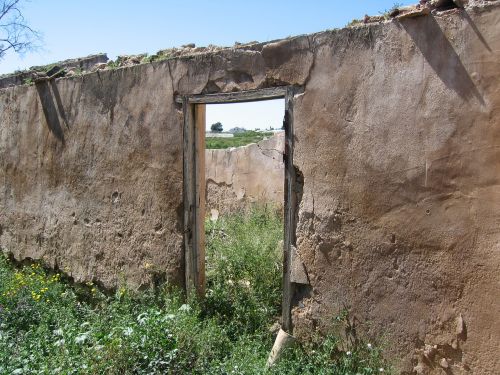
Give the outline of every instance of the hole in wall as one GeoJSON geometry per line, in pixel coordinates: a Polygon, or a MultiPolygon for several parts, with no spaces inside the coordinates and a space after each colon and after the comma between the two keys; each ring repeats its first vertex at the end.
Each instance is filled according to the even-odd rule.
{"type": "Polygon", "coordinates": [[[112,194],[112,195],[111,199],[114,204],[119,202],[121,198],[121,193],[117,192],[119,191],[114,191],[112,194]]]}

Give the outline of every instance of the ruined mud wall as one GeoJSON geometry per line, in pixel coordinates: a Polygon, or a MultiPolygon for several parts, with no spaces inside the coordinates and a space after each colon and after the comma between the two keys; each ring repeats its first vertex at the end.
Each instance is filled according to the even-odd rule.
{"type": "Polygon", "coordinates": [[[174,105],[172,81],[165,67],[145,65],[139,67],[104,72],[43,83],[0,90],[0,211],[0,246],[3,252],[10,253],[18,260],[29,258],[42,261],[67,273],[78,281],[97,281],[109,288],[124,282],[136,287],[163,280],[183,282],[182,225],[182,117],[174,105]]]}
{"type": "Polygon", "coordinates": [[[224,215],[228,213],[241,211],[253,205],[268,205],[282,210],[284,199],[284,165],[283,161],[284,139],[284,133],[278,133],[268,139],[252,144],[241,147],[217,150],[206,150],[205,154],[206,178],[206,202],[207,214],[218,215],[224,215]]]}
{"type": "Polygon", "coordinates": [[[305,91],[293,99],[295,163],[299,183],[294,187],[298,200],[297,251],[304,264],[310,285],[298,286],[293,314],[294,334],[304,338],[316,329],[326,330],[340,311],[348,310],[351,323],[350,335],[383,342],[400,372],[411,373],[496,374],[500,369],[500,248],[499,132],[500,114],[500,1],[475,1],[479,6],[276,41],[184,56],[161,62],[56,81],[48,87],[19,87],[0,91],[0,152],[2,187],[0,245],[19,258],[42,258],[82,279],[94,276],[107,284],[115,284],[122,275],[137,284],[150,279],[148,268],[152,265],[168,276],[182,273],[180,214],[182,210],[182,120],[174,105],[173,94],[227,92],[283,85],[302,85],[305,91]]]}
{"type": "Polygon", "coordinates": [[[317,35],[311,42],[315,49],[314,62],[303,95],[296,98],[294,110],[296,136],[295,165],[305,179],[300,194],[297,249],[306,267],[311,285],[302,290],[307,296],[294,311],[295,334],[309,334],[315,327],[326,327],[341,310],[347,309],[356,333],[383,341],[400,361],[398,368],[419,373],[492,374],[500,372],[500,210],[500,7],[496,7],[458,10],[430,16],[406,19],[381,26],[335,35],[317,35]]]}

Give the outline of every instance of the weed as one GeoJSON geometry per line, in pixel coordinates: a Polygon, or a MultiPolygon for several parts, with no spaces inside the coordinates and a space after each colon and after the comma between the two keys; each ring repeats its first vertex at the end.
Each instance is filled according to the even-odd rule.
{"type": "Polygon", "coordinates": [[[390,15],[397,11],[404,4],[398,3],[394,3],[392,7],[389,10],[385,9],[384,11],[380,11],[379,14],[385,18],[387,21],[390,17],[390,15]]]}
{"type": "Polygon", "coordinates": [[[116,61],[115,61],[112,60],[108,62],[107,65],[109,69],[114,70],[120,67],[119,63],[116,61]]]}
{"type": "MultiPolygon", "coordinates": [[[[379,351],[366,344],[354,345],[346,353],[341,340],[333,336],[323,339],[318,336],[309,344],[289,350],[278,364],[265,371],[265,362],[274,341],[267,328],[279,318],[281,291],[281,253],[276,246],[282,235],[282,220],[275,211],[268,209],[255,209],[246,214],[240,214],[207,223],[207,297],[202,301],[186,301],[180,292],[166,286],[154,291],[136,292],[121,287],[111,296],[103,293],[92,283],[72,286],[61,274],[47,271],[37,264],[16,268],[4,257],[0,255],[0,374],[281,374],[373,374],[383,367],[388,372],[379,351]]],[[[340,314],[339,323],[348,317],[340,314]]]]}
{"type": "Polygon", "coordinates": [[[144,56],[141,60],[141,63],[149,63],[153,62],[157,59],[157,55],[148,55],[144,56]]]}
{"type": "Polygon", "coordinates": [[[44,66],[30,68],[33,69],[46,73],[48,72],[56,66],[58,64],[53,63],[53,64],[44,65],[44,66]]]}
{"type": "Polygon", "coordinates": [[[81,76],[86,72],[80,67],[78,67],[74,69],[74,72],[75,76],[81,76]]]}
{"type": "Polygon", "coordinates": [[[363,20],[359,19],[354,19],[350,21],[346,26],[347,27],[351,27],[361,25],[364,23],[363,20]]]}
{"type": "Polygon", "coordinates": [[[207,221],[207,295],[203,305],[207,316],[216,318],[218,322],[226,327],[227,332],[232,339],[243,334],[267,334],[268,328],[279,319],[281,303],[282,251],[276,246],[283,236],[281,219],[273,208],[254,209],[248,214],[240,213],[227,218],[222,218],[216,222],[207,221]]]}

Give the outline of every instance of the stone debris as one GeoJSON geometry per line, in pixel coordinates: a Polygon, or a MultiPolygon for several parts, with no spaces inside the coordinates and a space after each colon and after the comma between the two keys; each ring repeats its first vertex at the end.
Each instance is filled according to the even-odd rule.
{"type": "Polygon", "coordinates": [[[485,4],[496,0],[420,0],[418,4],[399,7],[397,6],[391,9],[384,14],[372,16],[366,15],[362,21],[354,20],[349,26],[353,26],[365,24],[381,23],[395,19],[399,20],[407,18],[426,16],[432,13],[434,14],[460,8],[464,8],[467,6],[476,6],[485,4]]]}
{"type": "Polygon", "coordinates": [[[100,70],[107,69],[105,68],[109,65],[106,63],[99,63],[101,64],[96,64],[93,68],[93,70],[100,70]]]}
{"type": "Polygon", "coordinates": [[[268,331],[274,336],[276,336],[280,330],[281,329],[281,325],[280,322],[275,322],[269,327],[268,331]]]}
{"type": "Polygon", "coordinates": [[[63,77],[71,77],[103,70],[109,70],[169,59],[174,58],[192,56],[237,48],[246,48],[256,43],[255,42],[245,44],[241,44],[236,47],[223,47],[211,45],[207,47],[198,47],[193,43],[187,44],[180,47],[161,50],[152,55],[144,54],[118,56],[116,60],[109,60],[106,54],[102,54],[94,55],[82,58],[71,59],[45,66],[36,66],[32,67],[28,70],[0,76],[0,89],[8,87],[34,83],[49,79],[53,79],[63,77]],[[59,75],[48,74],[48,70],[52,70],[55,67],[59,67],[59,75]]]}
{"type": "Polygon", "coordinates": [[[51,72],[53,68],[58,67],[60,72],[57,76],[52,77],[52,79],[64,76],[72,76],[80,72],[90,71],[96,64],[105,63],[109,60],[105,53],[98,54],[74,59],[69,59],[52,64],[41,66],[34,66],[27,70],[23,71],[18,71],[11,74],[0,75],[0,89],[8,87],[26,84],[31,84],[40,79],[44,80],[48,77],[54,76],[55,71],[51,72]]]}
{"type": "MultiPolygon", "coordinates": [[[[195,43],[190,43],[177,47],[160,50],[156,53],[151,55],[146,54],[128,55],[118,56],[116,60],[111,60],[103,53],[75,59],[66,60],[55,64],[62,67],[60,74],[52,77],[44,71],[52,65],[32,67],[28,70],[0,76],[0,89],[25,84],[31,84],[37,81],[46,80],[48,76],[52,79],[65,76],[70,77],[103,70],[113,69],[181,57],[186,57],[234,49],[254,49],[265,44],[255,41],[245,43],[235,42],[232,47],[224,47],[212,45],[205,47],[197,47],[195,43]]],[[[499,0],[419,0],[419,4],[401,7],[395,7],[383,14],[371,16],[367,15],[361,20],[353,20],[348,27],[385,22],[423,16],[455,10],[469,6],[480,6],[499,0]]]]}
{"type": "Polygon", "coordinates": [[[266,368],[269,368],[279,361],[285,351],[290,348],[296,345],[297,341],[293,336],[286,332],[282,329],[280,329],[277,336],[266,365],[266,368]]]}
{"type": "Polygon", "coordinates": [[[466,341],[467,339],[467,327],[462,315],[461,313],[457,318],[456,321],[456,329],[455,334],[456,332],[456,338],[457,342],[460,341],[466,341]]]}
{"type": "Polygon", "coordinates": [[[448,360],[447,362],[446,358],[442,358],[439,363],[442,368],[446,369],[449,367],[448,360]]]}
{"type": "Polygon", "coordinates": [[[429,15],[431,11],[428,7],[420,6],[414,6],[416,7],[411,7],[410,9],[402,11],[396,16],[397,19],[410,18],[429,15]]]}
{"type": "Polygon", "coordinates": [[[309,279],[305,267],[301,258],[297,251],[296,247],[292,245],[291,248],[291,264],[290,277],[290,281],[294,283],[299,284],[309,285],[309,279]]]}

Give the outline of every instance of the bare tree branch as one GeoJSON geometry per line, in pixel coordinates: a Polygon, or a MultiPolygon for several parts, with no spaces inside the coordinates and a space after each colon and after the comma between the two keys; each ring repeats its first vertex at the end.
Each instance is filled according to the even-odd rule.
{"type": "Polygon", "coordinates": [[[0,0],[0,21],[2,21],[0,25],[0,60],[4,57],[7,51],[12,50],[20,55],[35,50],[39,47],[38,43],[41,39],[40,33],[30,27],[23,16],[21,10],[21,6],[22,0],[0,0]]]}

